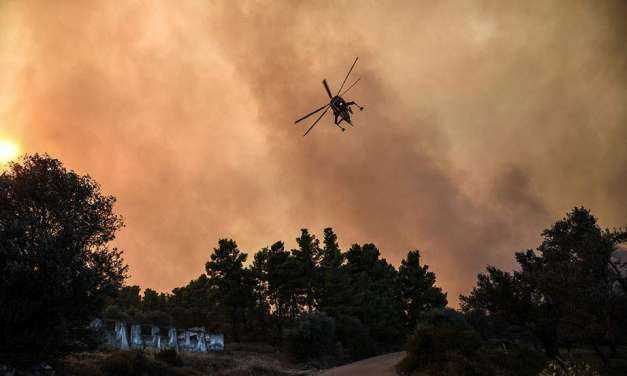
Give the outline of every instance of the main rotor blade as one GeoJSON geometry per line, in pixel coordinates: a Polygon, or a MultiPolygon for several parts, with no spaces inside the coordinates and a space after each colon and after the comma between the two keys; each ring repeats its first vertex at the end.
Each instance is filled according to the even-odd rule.
{"type": "Polygon", "coordinates": [[[300,118],[294,122],[295,124],[301,121],[318,112],[322,110],[326,107],[330,105],[328,104],[319,108],[304,116],[300,118]]]}
{"type": "Polygon", "coordinates": [[[328,111],[328,107],[311,126],[305,133],[303,136],[304,137],[308,134],[319,121],[327,112],[328,111]]]}
{"type": "Polygon", "coordinates": [[[326,81],[326,79],[325,78],[322,82],[330,99],[333,97],[330,89],[326,81]]]}
{"type": "Polygon", "coordinates": [[[342,96],[346,93],[360,81],[360,78],[358,78],[355,82],[348,87],[345,91],[340,94],[340,96],[342,96]]]}
{"type": "Polygon", "coordinates": [[[344,85],[346,81],[353,69],[358,59],[358,57],[357,56],[354,62],[349,70],[347,74],[338,91],[338,95],[341,92],[344,85]]]}

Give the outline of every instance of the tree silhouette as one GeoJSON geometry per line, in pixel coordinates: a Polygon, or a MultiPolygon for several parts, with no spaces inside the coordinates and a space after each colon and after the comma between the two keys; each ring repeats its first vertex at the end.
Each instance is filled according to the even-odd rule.
{"type": "Polygon", "coordinates": [[[163,293],[159,293],[153,289],[147,288],[144,292],[142,303],[142,309],[145,311],[165,311],[167,307],[167,296],[163,293]]]}
{"type": "Polygon", "coordinates": [[[428,271],[428,265],[420,266],[420,252],[416,250],[408,253],[406,258],[401,263],[399,270],[399,280],[404,311],[409,331],[414,329],[419,318],[425,313],[435,309],[444,308],[447,304],[446,294],[442,292],[441,288],[435,286],[436,277],[433,272],[428,271]]]}
{"type": "Polygon", "coordinates": [[[210,280],[206,274],[202,274],[196,279],[192,280],[185,286],[173,289],[171,294],[168,295],[168,311],[173,317],[178,327],[182,328],[203,326],[213,329],[222,331],[223,327],[219,324],[224,322],[225,313],[219,310],[220,307],[216,304],[215,292],[216,288],[212,285],[210,280]]]}
{"type": "Polygon", "coordinates": [[[115,299],[120,308],[127,310],[141,310],[142,306],[141,288],[137,284],[132,286],[123,286],[116,294],[115,299]]]}
{"type": "MultiPolygon", "coordinates": [[[[463,311],[478,311],[503,318],[529,328],[541,342],[547,354],[552,357],[558,355],[560,345],[583,344],[592,344],[603,361],[607,361],[606,356],[600,347],[603,342],[614,335],[613,328],[624,322],[624,316],[617,314],[625,302],[624,278],[613,256],[619,244],[627,240],[627,232],[623,230],[601,230],[596,219],[586,208],[575,208],[564,218],[542,232],[543,241],[537,249],[515,253],[521,269],[512,274],[501,271],[493,267],[488,267],[488,274],[479,275],[477,285],[468,296],[460,296],[463,311]]],[[[611,348],[615,350],[614,343],[610,341],[611,348]]]]}
{"type": "MultiPolygon", "coordinates": [[[[245,266],[247,255],[239,250],[234,240],[221,239],[206,264],[206,273],[182,287],[176,288],[169,294],[158,294],[155,290],[147,289],[141,302],[143,320],[150,314],[168,313],[179,327],[203,326],[224,332],[235,341],[265,341],[280,345],[293,344],[295,338],[308,338],[307,331],[328,319],[335,324],[334,349],[343,360],[359,359],[379,353],[400,348],[420,314],[431,309],[446,306],[446,296],[435,284],[435,274],[425,265],[421,265],[419,251],[410,252],[398,271],[383,258],[374,244],[353,245],[348,252],[342,254],[336,233],[329,227],[323,231],[322,245],[307,229],[302,229],[297,241],[298,248],[288,251],[281,240],[258,251],[251,265],[245,266]]],[[[135,307],[139,294],[139,288],[126,287],[118,294],[120,307],[135,307]]],[[[131,312],[128,316],[138,320],[131,312]]]]}
{"type": "Polygon", "coordinates": [[[319,266],[319,280],[317,297],[318,305],[318,309],[334,317],[336,317],[346,311],[344,305],[348,302],[349,296],[349,281],[342,268],[344,258],[339,247],[337,240],[337,236],[331,228],[325,228],[324,233],[323,250],[322,248],[319,266]]]}
{"type": "Polygon", "coordinates": [[[257,283],[260,294],[270,313],[275,330],[274,338],[279,341],[282,339],[283,330],[285,326],[290,320],[294,320],[300,312],[297,297],[301,283],[301,277],[299,264],[295,257],[285,250],[283,242],[276,242],[269,248],[264,248],[255,255],[252,270],[258,282],[257,283]]]}
{"type": "Polygon", "coordinates": [[[380,253],[375,244],[366,244],[362,246],[355,243],[345,255],[347,261],[344,268],[349,280],[350,288],[350,299],[347,303],[347,314],[356,318],[369,328],[370,334],[379,345],[381,349],[390,349],[402,343],[405,337],[400,291],[398,281],[398,271],[384,259],[379,259],[380,253]]]}
{"type": "Polygon", "coordinates": [[[307,229],[301,229],[301,236],[296,239],[299,248],[291,251],[297,263],[300,272],[298,277],[299,291],[298,297],[300,305],[306,308],[310,312],[316,307],[315,292],[319,284],[319,276],[317,268],[320,255],[319,243],[315,236],[311,235],[307,229]]]}
{"type": "Polygon", "coordinates": [[[221,305],[227,316],[230,318],[233,337],[237,342],[239,339],[239,330],[241,326],[247,322],[247,315],[254,310],[255,302],[255,298],[254,291],[255,281],[250,270],[244,268],[243,264],[247,258],[247,254],[240,252],[235,241],[228,239],[220,239],[218,246],[210,256],[210,261],[206,263],[206,270],[210,283],[215,289],[215,298],[217,303],[221,305]]]}
{"type": "Polygon", "coordinates": [[[0,356],[19,361],[28,357],[41,358],[69,349],[68,344],[80,340],[90,319],[98,314],[107,296],[112,295],[121,285],[126,275],[127,268],[123,263],[120,251],[108,245],[114,239],[116,231],[123,226],[122,219],[113,212],[115,197],[103,195],[98,184],[88,176],[82,176],[65,169],[58,160],[37,154],[25,157],[21,162],[11,164],[0,176],[0,356]]]}

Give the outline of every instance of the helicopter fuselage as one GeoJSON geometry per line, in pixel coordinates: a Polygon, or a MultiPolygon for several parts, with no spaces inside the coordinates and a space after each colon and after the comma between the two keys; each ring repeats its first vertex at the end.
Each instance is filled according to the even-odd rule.
{"type": "Polygon", "coordinates": [[[350,107],[344,99],[339,96],[334,96],[330,102],[330,106],[333,111],[336,118],[340,117],[344,121],[351,124],[350,112],[350,107]]]}

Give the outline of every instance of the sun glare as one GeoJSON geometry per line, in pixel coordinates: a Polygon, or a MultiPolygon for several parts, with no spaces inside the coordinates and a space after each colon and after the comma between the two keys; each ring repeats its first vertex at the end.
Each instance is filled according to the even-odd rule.
{"type": "Polygon", "coordinates": [[[14,142],[7,140],[0,140],[0,166],[14,160],[19,156],[19,145],[14,142]]]}

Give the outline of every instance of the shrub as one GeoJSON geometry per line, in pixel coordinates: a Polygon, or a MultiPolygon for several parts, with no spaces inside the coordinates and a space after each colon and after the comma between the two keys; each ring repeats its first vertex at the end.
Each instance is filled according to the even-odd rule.
{"type": "MultiPolygon", "coordinates": [[[[407,345],[407,356],[398,364],[397,369],[402,373],[409,373],[419,368],[426,367],[436,364],[440,365],[454,360],[454,364],[450,364],[446,367],[459,367],[466,370],[477,369],[471,366],[473,354],[481,347],[480,335],[468,326],[461,314],[451,309],[434,310],[423,316],[414,333],[409,337],[407,345]]],[[[451,374],[455,374],[455,370],[451,369],[451,374]]]]}
{"type": "Polygon", "coordinates": [[[453,352],[458,352],[464,355],[472,355],[481,345],[478,335],[472,330],[461,330],[456,328],[442,327],[429,327],[418,329],[408,342],[408,351],[423,360],[430,361],[446,358],[447,354],[453,352]]]}
{"type": "Polygon", "coordinates": [[[368,328],[362,324],[360,320],[352,316],[340,315],[336,320],[336,332],[337,338],[341,344],[344,351],[346,351],[348,360],[360,360],[372,356],[376,354],[376,344],[372,337],[370,336],[368,328]]]}
{"type": "Polygon", "coordinates": [[[334,319],[322,312],[313,312],[304,314],[297,320],[293,327],[288,332],[288,342],[290,346],[290,351],[300,360],[305,360],[318,359],[324,356],[334,354],[336,340],[335,331],[335,324],[334,319]]]}
{"type": "Polygon", "coordinates": [[[498,369],[502,375],[535,376],[542,370],[546,362],[546,355],[541,351],[532,349],[526,346],[512,345],[504,346],[503,344],[490,347],[483,345],[474,356],[483,364],[489,365],[494,369],[498,369]]]}

